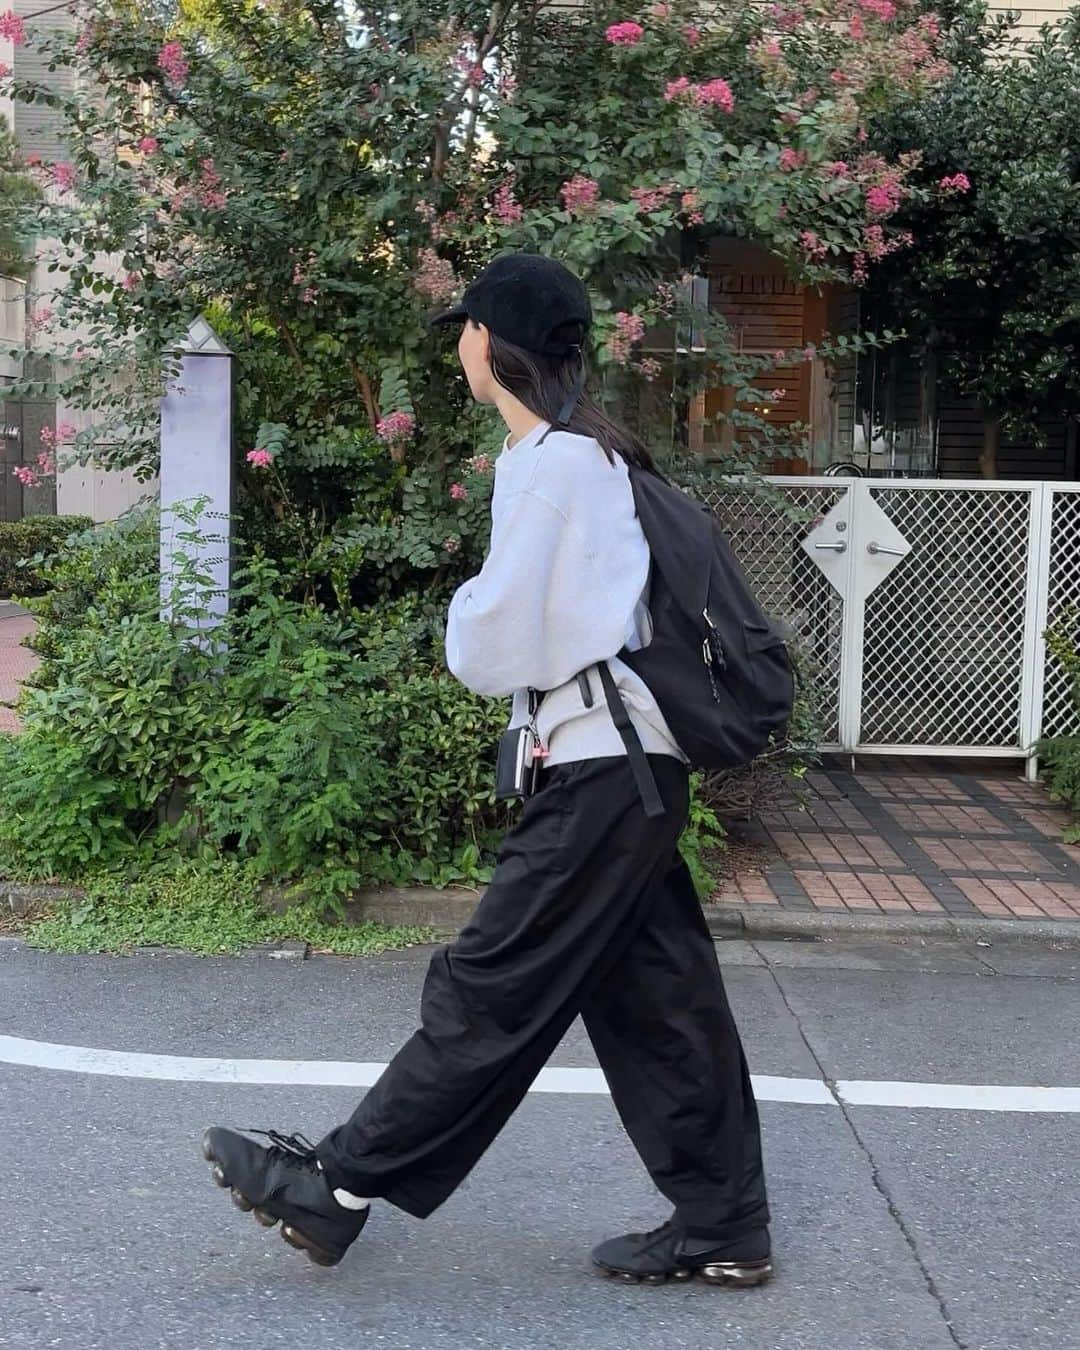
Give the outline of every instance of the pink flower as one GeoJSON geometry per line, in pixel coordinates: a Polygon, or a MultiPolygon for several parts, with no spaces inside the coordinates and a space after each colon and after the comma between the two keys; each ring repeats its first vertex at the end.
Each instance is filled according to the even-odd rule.
{"type": "Polygon", "coordinates": [[[787,6],[780,4],[773,4],[768,11],[768,17],[784,32],[792,32],[804,22],[806,15],[797,5],[787,6]]]}
{"type": "Polygon", "coordinates": [[[773,353],[773,360],[778,363],[783,362],[787,360],[787,353],[781,349],[773,353]]]}
{"type": "Polygon", "coordinates": [[[770,390],[769,398],[771,402],[778,402],[782,401],[786,393],[785,389],[781,388],[777,388],[771,391],[770,390]]]}
{"type": "Polygon", "coordinates": [[[963,194],[971,190],[971,182],[967,175],[961,172],[951,176],[942,177],[938,185],[940,190],[947,195],[963,194]]]}
{"type": "Polygon", "coordinates": [[[500,80],[498,86],[498,93],[506,101],[511,101],[516,93],[518,86],[517,78],[511,74],[506,74],[500,80]]]}
{"type": "Polygon", "coordinates": [[[490,457],[484,454],[482,454],[472,458],[466,462],[470,472],[481,473],[488,473],[493,470],[494,464],[490,457]]]}
{"type": "Polygon", "coordinates": [[[56,439],[57,443],[67,443],[73,440],[78,431],[77,425],[67,422],[61,422],[56,429],[56,439]]]}
{"type": "Polygon", "coordinates": [[[894,183],[884,183],[872,186],[867,190],[865,198],[868,212],[873,217],[882,218],[894,213],[899,206],[901,196],[899,186],[894,183]]]}
{"type": "Polygon", "coordinates": [[[172,85],[176,87],[181,87],[185,84],[189,70],[189,63],[185,60],[180,42],[174,40],[163,45],[158,54],[158,65],[172,85]]]}
{"type": "Polygon", "coordinates": [[[40,153],[35,151],[26,155],[25,160],[26,167],[37,167],[41,165],[42,159],[40,153]]]}
{"type": "Polygon", "coordinates": [[[141,272],[133,271],[125,274],[122,280],[122,285],[125,290],[130,291],[135,289],[141,280],[141,272]]]}
{"type": "Polygon", "coordinates": [[[160,147],[160,143],[157,138],[148,135],[141,138],[137,144],[137,147],[140,152],[147,155],[151,155],[157,152],[160,147]]]}
{"type": "Polygon", "coordinates": [[[38,327],[42,326],[51,321],[54,316],[54,312],[51,306],[43,305],[32,316],[31,322],[33,326],[38,327]]]}
{"type": "Polygon", "coordinates": [[[414,276],[414,285],[421,294],[435,302],[448,300],[454,296],[458,289],[458,282],[451,263],[447,260],[440,257],[430,248],[421,248],[418,254],[419,265],[414,276]]]}
{"type": "Polygon", "coordinates": [[[664,96],[666,101],[671,102],[685,94],[691,90],[691,83],[686,76],[682,76],[669,82],[666,87],[664,96]]]}
{"type": "Polygon", "coordinates": [[[12,73],[12,68],[5,63],[0,62],[0,80],[9,77],[12,73]]]}
{"type": "Polygon", "coordinates": [[[73,165],[64,161],[58,161],[51,166],[52,179],[55,185],[62,190],[67,191],[73,187],[75,178],[75,171],[73,165]]]}
{"type": "Polygon", "coordinates": [[[54,446],[56,442],[56,433],[51,426],[45,425],[41,428],[39,435],[42,444],[48,447],[54,446]]]}
{"type": "Polygon", "coordinates": [[[823,260],[826,254],[826,246],[815,232],[810,230],[803,230],[799,236],[801,245],[808,260],[815,262],[823,260]]]}
{"type": "Polygon", "coordinates": [[[816,355],[816,350],[813,345],[809,345],[804,348],[801,354],[805,361],[812,361],[816,355]]]}
{"type": "Polygon", "coordinates": [[[613,360],[620,364],[625,364],[630,354],[630,350],[634,343],[641,340],[645,332],[645,323],[642,317],[631,312],[621,311],[615,315],[615,331],[608,339],[607,348],[613,360]]]}
{"type": "Polygon", "coordinates": [[[377,423],[376,434],[384,443],[397,445],[411,439],[415,430],[415,418],[410,412],[398,410],[385,416],[377,423]]]}
{"type": "Polygon", "coordinates": [[[453,500],[460,501],[465,501],[468,497],[468,490],[462,483],[453,483],[450,488],[450,495],[453,500]]]}
{"type": "Polygon", "coordinates": [[[599,196],[599,185],[596,181],[579,174],[561,185],[560,192],[566,210],[571,213],[586,213],[595,210],[599,196]]]}
{"type": "Polygon", "coordinates": [[[683,30],[683,36],[688,45],[692,47],[697,45],[700,41],[701,37],[701,32],[699,28],[694,25],[686,25],[683,30]]]}
{"type": "Polygon", "coordinates": [[[726,114],[732,113],[734,106],[734,96],[728,83],[723,79],[717,78],[699,86],[697,90],[697,102],[718,107],[726,114]]]}
{"type": "Polygon", "coordinates": [[[704,217],[700,209],[700,198],[696,190],[689,190],[682,195],[680,204],[683,212],[688,213],[688,224],[697,225],[704,223],[704,217]]]}
{"type": "Polygon", "coordinates": [[[448,554],[457,554],[461,548],[461,540],[456,536],[448,536],[443,542],[443,550],[448,554]]]}
{"type": "Polygon", "coordinates": [[[827,175],[833,177],[844,177],[848,176],[850,169],[848,163],[844,161],[833,161],[827,162],[823,165],[824,170],[827,175]]]}
{"type": "Polygon", "coordinates": [[[521,205],[515,198],[512,186],[507,183],[500,186],[494,197],[493,214],[500,223],[509,225],[519,222],[522,218],[524,213],[521,205]]]}
{"type": "Polygon", "coordinates": [[[39,486],[39,480],[33,469],[25,465],[15,465],[12,470],[13,474],[23,486],[25,488],[33,488],[39,486]]]}
{"type": "Polygon", "coordinates": [[[779,158],[779,168],[785,172],[792,172],[802,167],[806,160],[805,152],[798,151],[790,147],[784,147],[781,151],[779,158]]]}
{"type": "Polygon", "coordinates": [[[660,361],[653,357],[647,357],[642,360],[637,367],[639,371],[647,381],[652,382],[662,373],[662,366],[660,361]]]}
{"type": "Polygon", "coordinates": [[[897,7],[891,0],[858,0],[860,8],[864,11],[875,15],[884,22],[889,22],[896,17],[897,7]]]}
{"type": "Polygon", "coordinates": [[[484,82],[485,72],[481,63],[475,62],[467,55],[459,55],[455,60],[455,64],[460,72],[466,76],[466,84],[472,87],[478,87],[484,82]]]}
{"type": "Polygon", "coordinates": [[[671,17],[671,5],[664,3],[658,3],[653,5],[651,13],[654,17],[661,21],[665,21],[671,17]]]}
{"type": "Polygon", "coordinates": [[[273,457],[267,450],[260,448],[255,448],[248,452],[245,457],[248,463],[257,468],[262,468],[269,467],[273,461],[273,457]]]}
{"type": "Polygon", "coordinates": [[[868,279],[869,272],[867,256],[865,252],[859,251],[854,255],[852,265],[852,280],[857,285],[863,285],[868,279]]]}
{"type": "Polygon", "coordinates": [[[56,473],[57,467],[57,462],[55,456],[48,450],[43,450],[38,454],[37,459],[38,468],[42,474],[48,476],[56,473]]]}
{"type": "Polygon", "coordinates": [[[16,46],[22,45],[25,41],[25,29],[23,19],[10,9],[0,15],[0,37],[9,40],[16,46]]]}
{"type": "Polygon", "coordinates": [[[849,21],[849,33],[852,39],[860,42],[865,36],[865,25],[861,14],[853,14],[849,21]]]}
{"type": "Polygon", "coordinates": [[[76,53],[81,54],[85,53],[89,48],[94,38],[94,32],[93,25],[88,22],[81,30],[75,45],[75,49],[76,53]]]}
{"type": "Polygon", "coordinates": [[[608,42],[613,45],[634,46],[644,37],[644,27],[632,21],[625,21],[609,26],[605,35],[608,42]]]}
{"type": "Polygon", "coordinates": [[[631,189],[630,196],[642,213],[647,214],[654,212],[663,208],[667,202],[667,191],[663,188],[651,189],[643,187],[631,189]]]}
{"type": "Polygon", "coordinates": [[[880,225],[872,225],[865,228],[863,240],[865,252],[870,259],[877,261],[886,256],[888,251],[883,229],[880,225]]]}

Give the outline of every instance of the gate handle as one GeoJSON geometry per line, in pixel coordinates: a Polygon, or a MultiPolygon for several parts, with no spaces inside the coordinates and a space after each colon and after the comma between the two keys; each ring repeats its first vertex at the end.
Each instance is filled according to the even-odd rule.
{"type": "Polygon", "coordinates": [[[847,543],[844,541],[833,541],[831,542],[815,542],[814,547],[820,549],[832,550],[841,553],[847,550],[847,543]]]}
{"type": "Polygon", "coordinates": [[[867,551],[873,555],[884,554],[901,557],[906,556],[906,551],[883,546],[875,542],[870,542],[867,546],[867,551]]]}

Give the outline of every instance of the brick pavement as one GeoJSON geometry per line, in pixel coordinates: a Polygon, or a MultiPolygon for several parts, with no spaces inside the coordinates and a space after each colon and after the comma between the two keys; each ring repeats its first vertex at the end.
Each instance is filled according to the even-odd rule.
{"type": "Polygon", "coordinates": [[[773,906],[790,910],[895,913],[1042,919],[1080,919],[1080,848],[1060,842],[1069,814],[1052,803],[1039,785],[1027,783],[1017,762],[859,757],[853,773],[849,758],[836,756],[808,775],[802,801],[792,799],[764,812],[753,823],[727,822],[734,842],[753,847],[762,860],[760,867],[742,867],[718,889],[714,902],[726,906],[773,906]]]}
{"type": "MultiPolygon", "coordinates": [[[[773,906],[790,910],[962,915],[1029,918],[1080,919],[1080,848],[1060,843],[1068,814],[1050,802],[1041,786],[1026,783],[1016,762],[874,758],[862,756],[854,774],[846,757],[833,757],[807,776],[803,801],[793,799],[763,813],[752,823],[728,822],[733,841],[750,845],[762,866],[744,866],[721,886],[713,900],[720,906],[773,906]]],[[[0,600],[0,704],[17,697],[18,682],[33,670],[37,658],[19,643],[33,628],[33,619],[0,600]]],[[[13,711],[0,705],[0,731],[18,730],[13,711]]]]}

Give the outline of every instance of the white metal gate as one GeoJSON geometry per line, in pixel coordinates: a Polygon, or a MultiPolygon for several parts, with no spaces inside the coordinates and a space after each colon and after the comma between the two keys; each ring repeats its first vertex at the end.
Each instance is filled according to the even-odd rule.
{"type": "Polygon", "coordinates": [[[1053,661],[1048,666],[1042,633],[1070,601],[1080,601],[1080,484],[991,481],[806,478],[769,478],[770,489],[749,492],[736,486],[708,496],[765,608],[790,622],[803,640],[823,688],[826,748],[887,754],[1023,755],[1035,771],[1033,747],[1040,736],[1080,732],[1067,678],[1053,661]]]}

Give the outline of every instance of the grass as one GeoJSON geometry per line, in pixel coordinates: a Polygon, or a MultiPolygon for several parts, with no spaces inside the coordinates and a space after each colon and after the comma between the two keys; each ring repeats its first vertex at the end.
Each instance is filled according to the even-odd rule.
{"type": "Polygon", "coordinates": [[[112,872],[80,878],[86,897],[56,905],[44,916],[27,919],[19,934],[29,945],[56,953],[123,953],[142,946],[165,946],[205,955],[231,954],[260,943],[292,939],[305,942],[318,951],[344,955],[367,955],[434,941],[432,931],[417,927],[393,927],[371,922],[352,924],[330,922],[310,905],[299,904],[280,914],[269,913],[259,902],[257,884],[239,864],[222,863],[211,866],[188,864],[158,871],[136,881],[112,872]]]}

